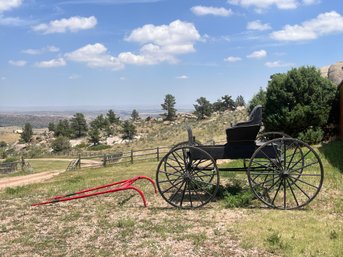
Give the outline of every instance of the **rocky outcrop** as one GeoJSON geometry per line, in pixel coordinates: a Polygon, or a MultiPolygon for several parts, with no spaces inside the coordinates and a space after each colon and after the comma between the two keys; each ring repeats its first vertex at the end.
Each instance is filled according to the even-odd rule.
{"type": "Polygon", "coordinates": [[[327,78],[331,81],[336,85],[338,86],[339,85],[343,82],[343,62],[338,62],[332,65],[320,68],[320,71],[322,76],[327,78]]]}

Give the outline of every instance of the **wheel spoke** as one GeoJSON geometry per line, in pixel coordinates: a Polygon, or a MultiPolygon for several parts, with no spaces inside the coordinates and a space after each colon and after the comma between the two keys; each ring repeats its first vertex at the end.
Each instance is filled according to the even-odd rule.
{"type": "Polygon", "coordinates": [[[284,209],[286,209],[286,179],[283,179],[283,186],[284,200],[284,209]]]}
{"type": "Polygon", "coordinates": [[[304,155],[303,155],[301,159],[296,162],[290,169],[293,169],[300,161],[305,159],[305,158],[311,151],[312,150],[308,150],[308,152],[304,155]]]}
{"type": "Polygon", "coordinates": [[[187,183],[184,183],[184,187],[181,200],[180,205],[182,207],[183,202],[186,190],[187,186],[187,183]]]}
{"type": "Polygon", "coordinates": [[[172,189],[178,187],[176,186],[183,182],[183,180],[181,180],[181,181],[175,184],[171,184],[173,185],[169,188],[161,192],[162,194],[166,193],[172,189]]]}
{"type": "Polygon", "coordinates": [[[299,205],[299,204],[294,192],[292,188],[292,186],[290,182],[289,182],[287,178],[287,182],[291,191],[292,194],[297,205],[298,207],[299,205]]]}
{"type": "Polygon", "coordinates": [[[174,198],[178,193],[185,183],[185,181],[182,181],[182,183],[180,187],[179,187],[177,191],[172,194],[169,199],[171,201],[173,201],[174,198]]]}
{"type": "Polygon", "coordinates": [[[295,183],[296,182],[298,181],[303,183],[314,188],[318,189],[320,188],[307,182],[303,180],[298,177],[293,177],[291,174],[290,176],[295,179],[295,183]]]}
{"type": "Polygon", "coordinates": [[[287,169],[289,169],[289,165],[290,166],[292,162],[296,152],[298,148],[298,144],[294,150],[293,154],[290,161],[289,162],[287,166],[287,169]]]}
{"type": "Polygon", "coordinates": [[[301,167],[294,169],[290,169],[289,171],[291,172],[296,171],[302,169],[304,169],[311,166],[316,164],[320,162],[317,161],[312,163],[311,163],[301,167]]]}
{"type": "Polygon", "coordinates": [[[172,176],[182,177],[182,175],[177,175],[177,173],[181,173],[179,171],[172,173],[162,170],[159,171],[159,172],[167,175],[172,176]]]}
{"type": "MultiPolygon", "coordinates": [[[[178,172],[181,174],[183,173],[178,169],[176,169],[178,168],[174,166],[167,162],[166,161],[166,165],[167,165],[173,169],[177,172],[178,172]]],[[[182,168],[180,169],[183,171],[184,171],[182,168]]]]}
{"type": "Polygon", "coordinates": [[[191,192],[189,184],[191,183],[187,182],[188,194],[189,192],[189,197],[191,208],[193,208],[193,206],[191,192]]]}
{"type": "Polygon", "coordinates": [[[309,200],[310,198],[306,192],[295,183],[297,181],[293,181],[293,180],[290,176],[289,178],[298,189],[305,195],[306,195],[306,196],[309,200]]]}
{"type": "Polygon", "coordinates": [[[274,204],[274,202],[280,189],[282,184],[280,180],[279,186],[276,192],[272,201],[273,206],[274,204]]]}

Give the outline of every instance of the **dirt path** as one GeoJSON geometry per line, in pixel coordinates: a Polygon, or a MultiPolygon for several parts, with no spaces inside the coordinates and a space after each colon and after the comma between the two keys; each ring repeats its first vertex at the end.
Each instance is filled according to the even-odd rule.
{"type": "Polygon", "coordinates": [[[42,182],[55,176],[65,171],[66,170],[53,170],[55,171],[50,171],[33,174],[29,175],[14,177],[0,179],[0,189],[5,189],[3,188],[10,187],[21,186],[34,183],[42,182]]]}

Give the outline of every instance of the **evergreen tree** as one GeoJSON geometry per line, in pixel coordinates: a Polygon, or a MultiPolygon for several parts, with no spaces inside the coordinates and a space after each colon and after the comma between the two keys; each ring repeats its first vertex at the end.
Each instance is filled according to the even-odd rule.
{"type": "Polygon", "coordinates": [[[163,110],[167,111],[167,113],[163,114],[166,116],[165,120],[174,120],[176,116],[176,111],[178,111],[174,108],[176,101],[174,96],[170,94],[167,94],[165,97],[164,102],[161,106],[163,110]]]}
{"type": "Polygon", "coordinates": [[[71,131],[69,121],[66,119],[62,120],[59,120],[59,121],[56,126],[55,131],[55,136],[61,136],[70,137],[71,135],[71,131]]]}
{"type": "Polygon", "coordinates": [[[245,101],[243,97],[244,96],[239,95],[236,99],[235,104],[236,107],[243,106],[247,105],[245,103],[245,101]]]}
{"type": "Polygon", "coordinates": [[[48,130],[51,132],[54,132],[55,130],[55,124],[53,122],[49,122],[48,126],[48,130]]]}
{"type": "Polygon", "coordinates": [[[72,119],[71,118],[70,126],[73,131],[74,136],[77,138],[84,136],[87,133],[88,129],[87,123],[85,119],[84,114],[80,113],[76,113],[72,119]]]}
{"type": "Polygon", "coordinates": [[[235,110],[236,106],[234,101],[233,101],[231,96],[227,95],[223,95],[225,96],[221,97],[225,110],[235,110]]]}
{"type": "Polygon", "coordinates": [[[122,124],[122,130],[123,134],[122,138],[125,139],[127,139],[132,140],[136,134],[137,132],[136,133],[136,128],[133,123],[127,120],[122,124]]]}
{"type": "Polygon", "coordinates": [[[131,114],[131,117],[132,121],[136,121],[140,118],[139,115],[138,111],[135,109],[134,108],[131,114]]]}
{"type": "Polygon", "coordinates": [[[214,112],[222,112],[226,110],[224,109],[226,109],[222,100],[220,99],[217,100],[217,101],[212,104],[212,108],[214,112]]]}
{"type": "Polygon", "coordinates": [[[119,116],[118,118],[112,109],[111,109],[107,112],[106,117],[107,115],[107,120],[108,120],[110,124],[119,124],[119,116]]]}
{"type": "Polygon", "coordinates": [[[201,97],[195,101],[199,104],[195,104],[194,106],[195,110],[195,114],[198,118],[199,119],[205,119],[207,115],[207,117],[211,116],[212,112],[212,106],[210,102],[204,97],[201,97]]]}
{"type": "Polygon", "coordinates": [[[24,142],[28,143],[30,140],[33,134],[33,132],[32,127],[30,123],[25,123],[23,130],[23,133],[21,134],[21,138],[24,142]]]}
{"type": "Polygon", "coordinates": [[[88,137],[89,142],[93,143],[93,145],[98,145],[100,140],[100,133],[98,128],[97,127],[93,127],[89,130],[88,134],[89,138],[88,137]]]}
{"type": "Polygon", "coordinates": [[[266,92],[261,86],[259,90],[260,91],[253,96],[248,105],[248,112],[250,113],[253,109],[255,106],[260,105],[265,106],[266,100],[266,92]]]}
{"type": "Polygon", "coordinates": [[[282,131],[296,138],[301,132],[303,138],[307,138],[307,133],[314,133],[320,136],[320,131],[328,122],[330,112],[336,93],[336,87],[327,79],[321,77],[320,72],[314,67],[302,67],[292,69],[286,74],[278,74],[272,75],[268,85],[266,96],[266,101],[264,111],[264,124],[267,131],[282,131]]]}
{"type": "Polygon", "coordinates": [[[95,127],[99,129],[105,129],[109,124],[110,123],[108,119],[104,117],[104,115],[102,114],[100,115],[99,115],[90,123],[91,127],[95,127]]]}

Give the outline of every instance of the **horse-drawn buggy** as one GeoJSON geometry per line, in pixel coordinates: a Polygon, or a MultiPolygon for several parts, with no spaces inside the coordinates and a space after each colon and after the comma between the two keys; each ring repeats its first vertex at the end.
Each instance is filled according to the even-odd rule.
{"type": "Polygon", "coordinates": [[[279,132],[271,132],[263,134],[259,134],[262,124],[262,106],[256,106],[250,114],[248,121],[238,123],[232,127],[226,129],[227,141],[224,145],[200,145],[193,136],[191,128],[188,128],[188,142],[180,144],[169,151],[161,160],[157,168],[156,179],[157,187],[162,197],[171,205],[181,208],[196,208],[206,205],[215,197],[219,187],[219,171],[240,172],[246,172],[251,190],[257,198],[269,207],[281,209],[295,209],[303,207],[309,203],[316,197],[322,186],[324,173],[322,163],[319,156],[308,144],[279,132]],[[242,159],[242,167],[218,168],[216,160],[227,159],[233,160],[242,159]]]}

